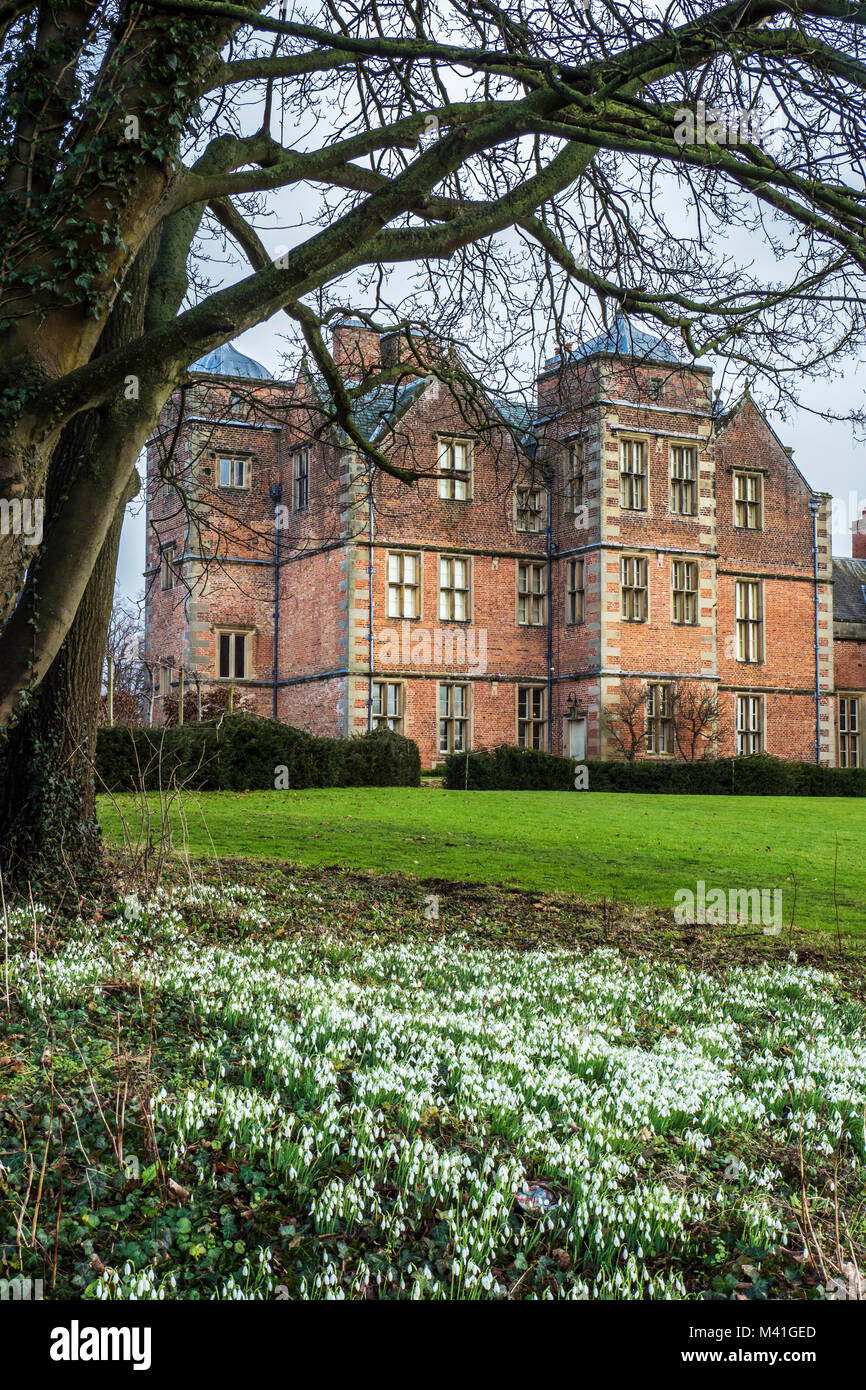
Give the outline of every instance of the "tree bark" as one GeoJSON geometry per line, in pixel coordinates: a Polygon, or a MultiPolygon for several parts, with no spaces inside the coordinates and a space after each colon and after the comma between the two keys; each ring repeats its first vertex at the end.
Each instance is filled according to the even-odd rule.
{"type": "Polygon", "coordinates": [[[0,862],[5,882],[13,889],[27,886],[52,893],[67,886],[74,891],[97,876],[101,862],[99,832],[96,820],[93,764],[105,638],[110,616],[123,512],[121,507],[109,531],[69,633],[46,676],[0,751],[0,862]]]}
{"type": "MultiPolygon", "coordinates": [[[[117,559],[125,506],[138,489],[138,476],[133,465],[70,629],[41,682],[26,694],[19,716],[0,742],[0,866],[6,883],[15,890],[26,886],[52,893],[64,888],[80,887],[97,877],[101,862],[99,832],[95,814],[94,763],[102,667],[113,600],[117,559]]],[[[52,454],[45,500],[45,537],[33,561],[36,581],[25,617],[38,624],[40,617],[38,572],[40,556],[52,541],[52,519],[62,514],[62,501],[84,474],[93,486],[105,479],[124,450],[130,450],[130,435],[141,422],[131,420],[130,404],[121,399],[81,414],[66,425],[52,454]]],[[[127,279],[127,294],[119,299],[100,343],[100,352],[109,351],[140,333],[146,311],[149,277],[158,245],[155,237],[127,279]]]]}

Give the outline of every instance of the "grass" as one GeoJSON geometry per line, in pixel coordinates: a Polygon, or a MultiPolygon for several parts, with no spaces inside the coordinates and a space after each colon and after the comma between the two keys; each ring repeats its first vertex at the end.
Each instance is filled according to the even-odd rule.
{"type": "MultiPolygon", "coordinates": [[[[176,835],[194,856],[270,858],[311,866],[336,865],[413,875],[420,879],[450,879],[619,900],[670,912],[677,889],[694,890],[699,879],[711,887],[782,890],[783,920],[809,930],[836,931],[836,913],[842,932],[861,933],[866,923],[866,802],[844,798],[719,797],[541,792],[452,792],[430,786],[419,788],[367,788],[272,792],[187,794],[183,806],[185,826],[176,825],[176,835]],[[834,861],[838,846],[838,869],[834,906],[834,861]]],[[[122,842],[122,815],[135,839],[141,812],[134,797],[120,797],[114,802],[102,797],[99,815],[108,840],[122,842]]]]}
{"type": "Polygon", "coordinates": [[[12,908],[6,921],[8,988],[0,992],[0,1278],[42,1279],[47,1297],[456,1299],[802,1298],[849,1297],[866,1259],[863,1114],[866,1103],[866,1022],[860,977],[817,969],[774,939],[652,925],[646,912],[595,913],[577,901],[452,884],[431,920],[423,886],[403,878],[314,870],[291,871],[249,863],[199,867],[206,881],[185,882],[181,864],[148,901],[127,892],[63,921],[38,904],[12,908]]]}

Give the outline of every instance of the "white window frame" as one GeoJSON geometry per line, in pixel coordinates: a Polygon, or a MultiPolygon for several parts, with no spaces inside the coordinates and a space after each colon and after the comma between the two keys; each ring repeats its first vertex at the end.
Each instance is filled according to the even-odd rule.
{"type": "Polygon", "coordinates": [[[735,628],[737,661],[746,664],[761,664],[764,660],[764,598],[761,580],[735,580],[735,628]]]}
{"type": "Polygon", "coordinates": [[[466,437],[456,436],[438,436],[438,497],[443,500],[468,501],[472,500],[472,488],[474,457],[474,442],[466,437]]]}
{"type": "Polygon", "coordinates": [[[446,756],[452,753],[463,753],[471,750],[471,684],[467,682],[441,682],[438,688],[438,746],[440,755],[446,756]]]}
{"type": "Polygon", "coordinates": [[[698,451],[696,446],[674,443],[670,447],[670,488],[669,505],[671,514],[690,517],[698,516],[698,451]]]}
{"type": "Polygon", "coordinates": [[[526,561],[517,561],[517,625],[534,627],[543,626],[547,620],[547,601],[546,562],[526,561]]]}
{"type": "Polygon", "coordinates": [[[310,499],[310,448],[302,448],[292,454],[292,488],[293,510],[296,514],[308,510],[310,499]]]}
{"type": "Polygon", "coordinates": [[[735,529],[759,531],[763,530],[764,507],[764,478],[760,472],[744,469],[734,469],[733,474],[733,522],[735,529]],[[738,495],[742,485],[743,496],[738,495]]]}
{"type": "Polygon", "coordinates": [[[373,701],[371,711],[371,728],[376,729],[385,727],[403,735],[405,716],[405,682],[398,680],[374,680],[373,685],[373,701]]]}
{"type": "Polygon", "coordinates": [[[737,756],[746,756],[765,751],[765,715],[763,695],[743,692],[735,694],[735,735],[737,756]]]}
{"type": "Polygon", "coordinates": [[[837,704],[839,737],[839,767],[860,767],[864,765],[863,754],[863,713],[864,697],[856,693],[844,692],[838,694],[837,704]]]}
{"type": "Polygon", "coordinates": [[[215,627],[215,657],[216,679],[228,683],[250,679],[251,665],[251,631],[246,629],[215,627]],[[229,674],[222,675],[223,638],[228,640],[228,658],[229,674]],[[243,641],[243,670],[241,674],[236,671],[238,638],[243,641]]]}
{"type": "Polygon", "coordinates": [[[544,489],[539,487],[527,486],[515,488],[515,527],[518,532],[537,534],[544,530],[544,489]]]}
{"type": "Polygon", "coordinates": [[[645,718],[645,744],[647,753],[656,756],[672,756],[674,752],[674,703],[675,695],[673,684],[669,682],[649,682],[646,687],[645,718]]]}
{"type": "Polygon", "coordinates": [[[697,625],[699,617],[699,594],[700,574],[698,562],[690,559],[672,559],[671,564],[671,622],[676,625],[697,625]]]}
{"type": "Polygon", "coordinates": [[[648,557],[639,555],[622,555],[620,559],[620,615],[622,621],[633,623],[647,623],[649,615],[649,572],[648,557]]]}
{"type": "Polygon", "coordinates": [[[418,619],[421,615],[421,583],[422,559],[421,552],[389,550],[386,557],[386,613],[389,618],[408,619],[418,619]],[[406,577],[409,566],[406,562],[410,562],[414,572],[414,578],[410,579],[406,577]],[[411,611],[407,611],[407,598],[409,602],[408,606],[411,611]]]}
{"type": "Polygon", "coordinates": [[[570,447],[566,463],[565,490],[565,510],[568,515],[574,515],[586,500],[586,463],[585,450],[583,445],[576,443],[570,447]]]}
{"type": "Polygon", "coordinates": [[[586,622],[586,584],[585,561],[581,556],[566,561],[566,625],[579,625],[586,622]]]}
{"type": "Polygon", "coordinates": [[[546,749],[547,743],[547,728],[546,687],[535,684],[517,686],[517,742],[519,747],[546,749]],[[523,713],[520,709],[523,700],[523,713]]]}
{"type": "Polygon", "coordinates": [[[247,456],[232,454],[219,454],[217,458],[217,464],[218,484],[220,488],[239,490],[249,489],[251,484],[251,459],[247,456]],[[224,464],[228,466],[229,480],[223,482],[224,464]]]}
{"type": "Polygon", "coordinates": [[[471,557],[448,555],[439,555],[439,591],[438,610],[440,621],[470,622],[472,611],[472,564],[471,557]]]}
{"type": "Polygon", "coordinates": [[[619,475],[620,483],[619,492],[621,510],[647,511],[649,485],[648,470],[648,451],[646,441],[638,438],[621,438],[619,444],[619,475]]]}

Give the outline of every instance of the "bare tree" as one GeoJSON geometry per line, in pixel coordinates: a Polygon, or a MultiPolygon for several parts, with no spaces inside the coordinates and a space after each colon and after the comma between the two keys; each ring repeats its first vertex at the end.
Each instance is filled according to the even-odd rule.
{"type": "Polygon", "coordinates": [[[602,729],[621,758],[630,762],[636,759],[646,741],[646,690],[641,681],[627,677],[619,683],[618,702],[604,704],[602,708],[602,729]]]}
{"type": "Polygon", "coordinates": [[[719,701],[716,688],[705,682],[694,680],[678,680],[675,685],[674,698],[674,733],[677,750],[683,759],[690,761],[714,756],[718,742],[719,701]]]}
{"type": "Polygon", "coordinates": [[[103,669],[103,688],[100,701],[99,723],[107,723],[111,717],[113,723],[138,724],[144,722],[147,716],[151,687],[151,678],[141,659],[140,653],[143,639],[143,627],[140,603],[122,599],[115,602],[109,620],[103,669]],[[113,699],[113,710],[109,706],[109,685],[113,699]]]}

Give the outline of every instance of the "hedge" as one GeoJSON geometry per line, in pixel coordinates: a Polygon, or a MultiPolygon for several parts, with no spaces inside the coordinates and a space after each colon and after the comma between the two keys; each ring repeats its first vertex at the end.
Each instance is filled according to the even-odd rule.
{"type": "Polygon", "coordinates": [[[289,788],[340,786],[420,785],[420,756],[415,743],[385,728],[350,739],[323,739],[268,718],[236,713],[220,719],[165,728],[114,726],[97,730],[96,789],[119,792],[142,789],[154,790],[178,783],[196,790],[274,790],[277,767],[286,768],[289,788]]]}
{"type": "MultiPolygon", "coordinates": [[[[710,759],[696,761],[654,760],[618,761],[582,760],[587,771],[589,791],[733,795],[866,796],[866,769],[842,769],[784,760],[762,754],[745,757],[710,759]]],[[[490,790],[506,789],[573,790],[576,760],[541,751],[502,745],[493,750],[451,755],[445,762],[444,783],[449,789],[490,790]]]]}

